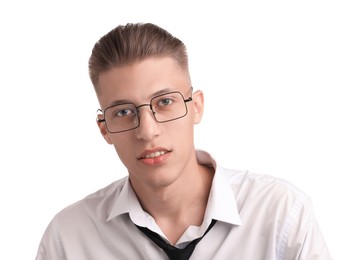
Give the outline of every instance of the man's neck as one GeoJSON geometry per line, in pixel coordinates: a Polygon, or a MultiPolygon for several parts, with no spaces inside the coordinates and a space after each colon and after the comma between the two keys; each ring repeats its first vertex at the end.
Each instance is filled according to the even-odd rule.
{"type": "Polygon", "coordinates": [[[195,170],[190,173],[185,173],[175,182],[168,186],[159,188],[147,187],[133,187],[144,210],[150,214],[155,220],[157,224],[172,244],[175,244],[181,236],[190,225],[200,226],[203,220],[206,207],[211,186],[214,169],[199,165],[198,164],[195,170]]]}

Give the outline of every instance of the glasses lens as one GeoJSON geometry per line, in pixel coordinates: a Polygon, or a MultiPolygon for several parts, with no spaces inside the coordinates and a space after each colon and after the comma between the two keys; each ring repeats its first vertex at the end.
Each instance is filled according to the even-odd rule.
{"type": "Polygon", "coordinates": [[[151,106],[155,117],[158,122],[165,122],[174,120],[183,117],[187,114],[187,108],[185,104],[184,99],[181,93],[177,92],[173,92],[154,97],[151,101],[151,106]]]}
{"type": "Polygon", "coordinates": [[[137,114],[137,110],[135,105],[130,103],[126,103],[128,104],[122,104],[110,107],[105,110],[104,113],[105,118],[106,126],[109,132],[120,132],[130,130],[135,128],[139,125],[137,114]]]}

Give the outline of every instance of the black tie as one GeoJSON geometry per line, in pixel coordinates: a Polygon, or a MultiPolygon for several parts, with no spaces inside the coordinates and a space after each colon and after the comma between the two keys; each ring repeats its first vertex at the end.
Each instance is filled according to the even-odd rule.
{"type": "Polygon", "coordinates": [[[156,245],[163,249],[168,256],[170,260],[188,260],[192,254],[197,244],[209,231],[215,224],[216,220],[213,219],[211,223],[206,231],[203,236],[196,239],[190,242],[185,248],[181,249],[175,247],[167,243],[161,236],[145,227],[137,226],[136,224],[136,227],[152,240],[156,245]]]}

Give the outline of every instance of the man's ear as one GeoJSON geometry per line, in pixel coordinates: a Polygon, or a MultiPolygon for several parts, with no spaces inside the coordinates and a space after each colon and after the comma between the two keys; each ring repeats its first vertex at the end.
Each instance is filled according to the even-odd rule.
{"type": "Polygon", "coordinates": [[[203,92],[199,90],[193,93],[194,115],[194,124],[197,124],[201,122],[202,117],[204,109],[204,99],[203,92]]]}
{"type": "Polygon", "coordinates": [[[103,117],[100,113],[97,117],[97,124],[103,137],[106,141],[109,144],[113,144],[110,136],[108,132],[107,131],[105,123],[106,122],[101,120],[103,120],[103,117]]]}

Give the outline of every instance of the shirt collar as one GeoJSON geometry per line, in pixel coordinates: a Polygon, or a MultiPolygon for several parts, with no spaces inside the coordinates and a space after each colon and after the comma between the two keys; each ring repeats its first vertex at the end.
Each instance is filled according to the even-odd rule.
{"type": "Polygon", "coordinates": [[[144,216],[146,212],[143,211],[139,202],[132,188],[128,177],[126,177],[126,180],[119,195],[118,196],[115,200],[115,201],[107,219],[108,222],[110,220],[117,216],[128,213],[132,212],[132,215],[144,216]]]}
{"type": "Polygon", "coordinates": [[[242,225],[238,210],[236,201],[235,196],[231,187],[228,175],[226,173],[225,169],[218,165],[214,159],[206,152],[202,151],[197,151],[197,159],[200,164],[206,165],[214,168],[215,172],[209,196],[208,204],[206,210],[204,218],[208,220],[208,222],[213,219],[235,225],[242,225]]]}
{"type": "MultiPolygon", "coordinates": [[[[235,198],[227,175],[222,167],[217,165],[215,160],[207,153],[203,151],[197,151],[196,153],[197,159],[199,163],[214,168],[215,172],[209,196],[208,204],[206,210],[204,218],[205,222],[208,222],[214,219],[235,225],[241,225],[241,222],[235,198]]],[[[109,213],[107,222],[117,216],[128,213],[133,222],[142,226],[150,226],[154,220],[150,215],[143,210],[132,188],[128,176],[118,197],[116,198],[112,208],[109,213]]]]}

